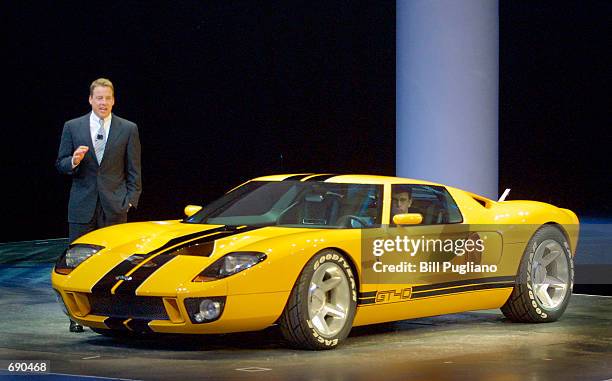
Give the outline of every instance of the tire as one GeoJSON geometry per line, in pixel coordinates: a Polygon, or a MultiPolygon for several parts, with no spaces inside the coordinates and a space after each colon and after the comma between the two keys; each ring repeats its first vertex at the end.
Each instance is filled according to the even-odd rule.
{"type": "Polygon", "coordinates": [[[341,343],[348,335],[351,330],[356,308],[357,296],[356,283],[353,272],[347,259],[335,250],[327,249],[318,253],[307,263],[294,286],[280,320],[281,332],[290,345],[296,348],[312,350],[332,349],[341,343]]]}
{"type": "Polygon", "coordinates": [[[522,258],[513,291],[506,303],[501,307],[501,311],[510,321],[529,323],[552,322],[558,320],[564,312],[569,302],[573,287],[574,275],[573,260],[567,240],[559,228],[551,225],[545,225],[536,231],[528,243],[522,258]]]}

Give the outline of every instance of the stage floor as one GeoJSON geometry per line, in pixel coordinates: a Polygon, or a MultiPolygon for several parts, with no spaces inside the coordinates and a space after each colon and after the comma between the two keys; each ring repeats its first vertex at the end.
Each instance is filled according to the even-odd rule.
{"type": "Polygon", "coordinates": [[[0,360],[49,360],[52,373],[146,380],[249,380],[254,379],[277,380],[479,380],[590,380],[599,381],[612,378],[612,298],[581,295],[574,295],[564,317],[556,323],[535,325],[510,323],[496,310],[480,311],[397,322],[354,329],[344,345],[332,351],[312,352],[287,349],[275,327],[262,332],[211,336],[164,337],[143,339],[112,339],[98,335],[87,329],[84,333],[69,333],[67,319],[60,310],[49,287],[0,287],[0,360]]]}

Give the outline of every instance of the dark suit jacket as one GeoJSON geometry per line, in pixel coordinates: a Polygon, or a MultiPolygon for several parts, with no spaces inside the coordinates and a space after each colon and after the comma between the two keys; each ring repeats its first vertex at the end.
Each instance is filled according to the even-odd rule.
{"type": "Polygon", "coordinates": [[[99,166],[96,157],[90,131],[90,113],[80,117],[66,122],[63,129],[56,165],[58,172],[72,176],[72,184],[68,209],[68,223],[89,223],[93,217],[98,197],[106,215],[111,218],[127,213],[130,203],[136,208],[141,192],[141,149],[137,125],[125,119],[112,115],[110,129],[105,148],[103,159],[99,166]],[[82,145],[90,148],[78,166],[72,169],[72,156],[75,150],[82,145]]]}

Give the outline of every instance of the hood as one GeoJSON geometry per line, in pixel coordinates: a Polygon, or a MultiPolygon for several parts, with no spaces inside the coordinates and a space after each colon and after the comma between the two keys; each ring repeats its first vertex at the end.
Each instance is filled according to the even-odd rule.
{"type": "MultiPolygon", "coordinates": [[[[316,231],[322,229],[302,228],[292,228],[271,226],[259,228],[245,226],[235,227],[230,227],[222,225],[212,225],[184,223],[179,220],[142,222],[116,225],[97,230],[83,236],[76,240],[73,244],[92,244],[104,247],[106,252],[112,252],[126,254],[140,253],[144,254],[172,247],[176,247],[186,242],[197,243],[199,237],[207,237],[202,241],[209,242],[214,242],[224,238],[232,238],[223,242],[227,244],[215,248],[216,253],[231,250],[239,250],[244,247],[265,239],[316,231]]],[[[201,253],[200,256],[209,256],[201,253]]]]}
{"type": "Polygon", "coordinates": [[[169,221],[159,221],[131,223],[116,225],[96,230],[81,237],[73,242],[76,244],[93,244],[109,248],[115,248],[126,245],[132,246],[130,251],[144,253],[149,252],[175,238],[209,230],[221,227],[220,225],[207,225],[183,223],[179,220],[171,220],[169,221]]]}
{"type": "Polygon", "coordinates": [[[299,234],[307,231],[316,234],[317,229],[288,228],[275,226],[259,228],[244,226],[234,227],[215,225],[189,224],[176,221],[162,221],[117,225],[92,232],[75,241],[76,244],[93,244],[105,247],[69,274],[71,288],[78,291],[106,294],[110,293],[133,294],[140,285],[155,273],[157,277],[165,279],[163,286],[166,291],[176,289],[184,278],[175,276],[180,273],[185,273],[188,278],[193,275],[186,272],[200,271],[213,261],[228,252],[247,250],[259,241],[299,234]],[[131,277],[127,283],[121,280],[122,276],[131,277]],[[175,287],[168,284],[178,282],[175,287]]]}

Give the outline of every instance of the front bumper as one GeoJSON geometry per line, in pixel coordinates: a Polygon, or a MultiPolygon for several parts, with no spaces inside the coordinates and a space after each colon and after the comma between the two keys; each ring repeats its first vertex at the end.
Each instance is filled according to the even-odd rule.
{"type": "MultiPolygon", "coordinates": [[[[193,323],[185,304],[185,299],[194,297],[194,295],[173,297],[163,296],[135,296],[109,295],[101,296],[83,292],[64,290],[60,290],[56,288],[72,319],[85,326],[102,329],[125,330],[139,332],[177,333],[192,334],[213,334],[261,330],[273,324],[279,317],[289,296],[289,292],[281,292],[257,294],[231,295],[225,297],[225,306],[219,319],[208,323],[193,323]]],[[[207,297],[202,294],[196,297],[207,297]]]]}

